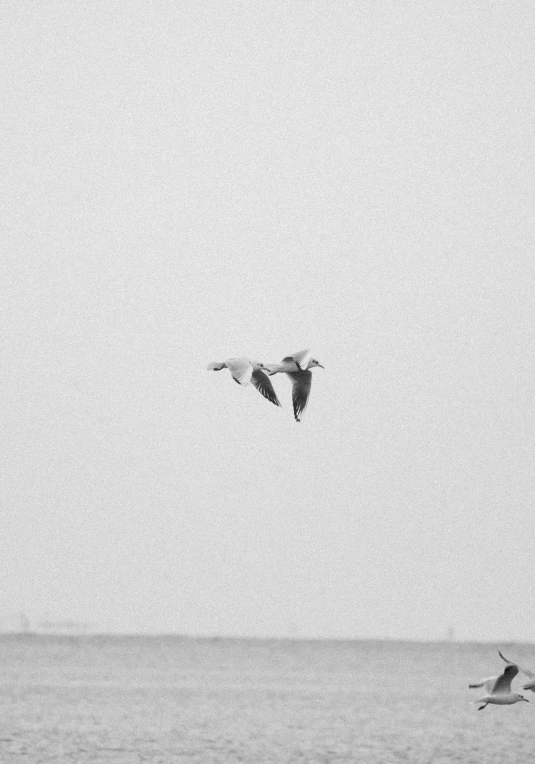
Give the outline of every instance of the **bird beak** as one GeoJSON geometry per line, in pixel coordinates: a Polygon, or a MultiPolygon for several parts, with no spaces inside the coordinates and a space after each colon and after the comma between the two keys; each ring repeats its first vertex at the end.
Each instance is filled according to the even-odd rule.
{"type": "Polygon", "coordinates": [[[320,364],[318,364],[319,367],[323,369],[326,368],[320,364]]]}
{"type": "Polygon", "coordinates": [[[529,700],[525,698],[522,698],[523,701],[524,699],[524,701],[529,703],[529,700]]]}

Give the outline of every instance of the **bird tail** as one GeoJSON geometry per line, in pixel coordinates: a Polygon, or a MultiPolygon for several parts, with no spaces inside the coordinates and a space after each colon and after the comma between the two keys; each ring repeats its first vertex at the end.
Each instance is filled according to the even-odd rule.
{"type": "Polygon", "coordinates": [[[263,371],[264,371],[270,376],[279,372],[280,370],[280,365],[278,364],[263,364],[263,371]]]}
{"type": "Polygon", "coordinates": [[[225,362],[212,362],[207,365],[207,370],[220,370],[226,367],[226,366],[225,362]]]}

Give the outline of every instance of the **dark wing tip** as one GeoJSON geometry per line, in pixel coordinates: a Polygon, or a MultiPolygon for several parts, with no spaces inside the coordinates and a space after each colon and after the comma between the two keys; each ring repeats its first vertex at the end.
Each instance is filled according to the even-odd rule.
{"type": "Polygon", "coordinates": [[[275,392],[265,388],[260,390],[261,394],[268,400],[274,404],[280,407],[282,407],[282,405],[279,400],[275,392]]]}
{"type": "Polygon", "coordinates": [[[252,381],[257,390],[261,393],[261,395],[274,404],[280,407],[282,407],[277,395],[269,378],[263,371],[259,370],[253,373],[252,377],[252,381]]]}

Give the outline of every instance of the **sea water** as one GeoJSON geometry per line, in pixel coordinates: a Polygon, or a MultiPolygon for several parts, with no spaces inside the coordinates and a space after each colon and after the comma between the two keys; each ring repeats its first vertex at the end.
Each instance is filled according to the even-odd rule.
{"type": "MultiPolygon", "coordinates": [[[[481,712],[473,702],[482,691],[468,689],[468,682],[501,672],[503,665],[494,645],[459,643],[428,643],[381,641],[331,641],[204,639],[153,637],[6,635],[0,638],[0,762],[39,764],[138,763],[231,764],[356,762],[366,764],[461,762],[465,764],[527,764],[535,754],[535,693],[524,693],[532,702],[503,707],[489,706],[481,712]]],[[[535,668],[535,645],[500,645],[508,657],[535,668]]]]}

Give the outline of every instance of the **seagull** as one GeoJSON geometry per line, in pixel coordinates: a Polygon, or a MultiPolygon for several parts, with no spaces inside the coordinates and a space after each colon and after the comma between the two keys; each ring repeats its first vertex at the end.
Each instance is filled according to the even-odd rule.
{"type": "Polygon", "coordinates": [[[498,650],[500,656],[508,665],[512,665],[517,667],[519,671],[523,674],[530,680],[528,683],[524,684],[522,688],[525,690],[530,690],[535,692],[535,672],[525,668],[509,660],[498,650]]]}
{"type": "Polygon", "coordinates": [[[477,710],[483,710],[488,704],[509,705],[522,701],[530,702],[520,694],[511,691],[511,683],[513,678],[517,675],[519,670],[516,665],[511,664],[506,666],[502,674],[496,677],[491,677],[476,684],[469,685],[469,687],[478,687],[485,686],[486,694],[475,702],[483,703],[477,710]]]}
{"type": "Polygon", "coordinates": [[[267,399],[276,405],[281,406],[272,384],[268,376],[262,369],[266,368],[263,364],[245,357],[238,358],[232,358],[222,362],[212,362],[208,364],[207,370],[220,370],[228,368],[233,379],[239,384],[245,386],[252,383],[261,394],[267,399]]]}
{"type": "Polygon", "coordinates": [[[282,372],[286,373],[292,383],[292,397],[295,421],[300,422],[300,418],[304,411],[307,405],[311,387],[312,375],[311,368],[316,367],[324,368],[317,360],[312,358],[308,349],[293,354],[282,359],[281,364],[265,364],[264,368],[270,376],[277,373],[282,372]]]}

